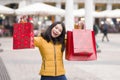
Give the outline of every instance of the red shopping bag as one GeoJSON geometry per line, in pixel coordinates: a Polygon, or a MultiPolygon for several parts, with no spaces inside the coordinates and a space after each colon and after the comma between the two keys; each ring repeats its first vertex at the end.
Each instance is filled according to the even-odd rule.
{"type": "Polygon", "coordinates": [[[13,31],[14,29],[13,34],[13,49],[19,49],[30,48],[34,48],[34,42],[33,38],[34,40],[33,26],[31,23],[15,23],[14,26],[13,31]]]}
{"type": "Polygon", "coordinates": [[[95,40],[94,31],[88,30],[75,29],[72,31],[67,31],[67,35],[66,48],[66,54],[65,56],[67,60],[71,60],[75,61],[73,60],[77,61],[81,61],[96,60],[97,58],[96,49],[96,45],[95,40]]]}

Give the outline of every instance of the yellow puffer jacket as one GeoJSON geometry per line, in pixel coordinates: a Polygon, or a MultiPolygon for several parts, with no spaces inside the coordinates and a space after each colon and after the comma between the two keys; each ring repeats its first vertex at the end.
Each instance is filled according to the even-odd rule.
{"type": "Polygon", "coordinates": [[[55,45],[51,42],[48,43],[46,40],[41,37],[35,37],[34,39],[34,43],[36,47],[38,47],[42,57],[42,62],[41,69],[39,74],[45,76],[55,76],[64,75],[65,73],[63,62],[63,52],[62,54],[61,49],[62,45],[61,44],[57,44],[55,45]]]}

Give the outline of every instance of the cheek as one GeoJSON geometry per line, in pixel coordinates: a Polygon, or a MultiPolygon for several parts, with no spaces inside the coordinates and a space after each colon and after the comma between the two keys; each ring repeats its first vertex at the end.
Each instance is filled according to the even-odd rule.
{"type": "Polygon", "coordinates": [[[53,28],[51,31],[51,33],[54,32],[55,29],[53,28]]]}
{"type": "Polygon", "coordinates": [[[53,32],[54,32],[54,29],[52,29],[51,31],[51,35],[54,39],[55,36],[53,32]]]}
{"type": "Polygon", "coordinates": [[[63,32],[59,32],[59,37],[62,33],[63,32]]]}

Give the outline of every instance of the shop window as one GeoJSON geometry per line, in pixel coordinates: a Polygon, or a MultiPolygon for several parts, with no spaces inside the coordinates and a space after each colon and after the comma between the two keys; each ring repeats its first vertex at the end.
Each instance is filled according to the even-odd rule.
{"type": "Polygon", "coordinates": [[[100,4],[97,3],[95,6],[95,10],[97,11],[101,11],[106,10],[106,4],[102,4],[98,3],[100,4]]]}

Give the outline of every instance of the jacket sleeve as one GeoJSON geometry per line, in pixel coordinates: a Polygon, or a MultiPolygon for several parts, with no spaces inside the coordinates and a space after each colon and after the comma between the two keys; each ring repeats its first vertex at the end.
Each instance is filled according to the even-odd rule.
{"type": "Polygon", "coordinates": [[[34,37],[34,44],[36,47],[40,47],[41,43],[41,37],[34,37]]]}

